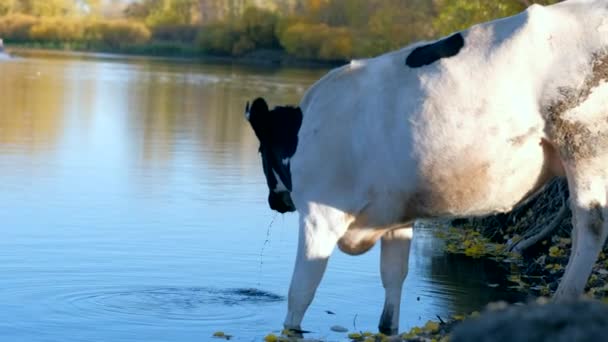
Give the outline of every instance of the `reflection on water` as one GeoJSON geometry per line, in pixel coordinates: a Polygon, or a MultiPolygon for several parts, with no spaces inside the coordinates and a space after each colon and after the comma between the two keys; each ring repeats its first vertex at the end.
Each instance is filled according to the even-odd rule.
{"type": "MultiPolygon", "coordinates": [[[[0,341],[204,341],[216,330],[227,331],[240,341],[258,341],[268,332],[280,329],[286,306],[285,299],[296,247],[296,215],[275,216],[266,207],[266,188],[257,153],[257,141],[242,117],[245,102],[263,94],[271,104],[296,104],[306,88],[324,73],[320,70],[258,69],[142,59],[33,56],[0,62],[0,218],[2,233],[0,249],[0,341]]],[[[492,282],[482,265],[447,259],[427,228],[418,229],[403,299],[402,329],[455,312],[476,310],[488,300],[506,296],[498,289],[489,289],[485,283],[492,282]]],[[[342,336],[328,329],[336,323],[351,328],[355,314],[358,329],[375,330],[384,296],[378,268],[378,248],[356,259],[336,252],[304,324],[317,337],[342,341],[342,336]]]]}

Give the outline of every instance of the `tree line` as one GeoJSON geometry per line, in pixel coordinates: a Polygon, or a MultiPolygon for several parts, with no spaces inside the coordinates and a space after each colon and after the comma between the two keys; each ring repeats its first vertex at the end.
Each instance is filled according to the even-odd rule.
{"type": "Polygon", "coordinates": [[[133,1],[115,0],[0,0],[0,37],[9,43],[73,49],[167,55],[214,55],[240,57],[260,51],[273,50],[300,59],[339,61],[372,56],[401,47],[413,41],[441,36],[481,22],[518,13],[533,3],[550,4],[559,0],[345,0],[137,0],[133,1]]]}

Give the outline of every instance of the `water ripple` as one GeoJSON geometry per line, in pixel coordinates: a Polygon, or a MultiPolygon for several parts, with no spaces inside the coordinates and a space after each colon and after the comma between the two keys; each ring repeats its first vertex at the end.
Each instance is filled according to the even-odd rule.
{"type": "Polygon", "coordinates": [[[247,320],[254,317],[260,305],[268,304],[283,301],[284,297],[258,289],[239,288],[235,289],[218,289],[199,287],[167,287],[165,288],[112,289],[66,293],[59,296],[56,300],[67,305],[71,315],[122,315],[148,318],[185,321],[226,321],[247,320]],[[229,305],[229,310],[222,308],[229,305]]]}

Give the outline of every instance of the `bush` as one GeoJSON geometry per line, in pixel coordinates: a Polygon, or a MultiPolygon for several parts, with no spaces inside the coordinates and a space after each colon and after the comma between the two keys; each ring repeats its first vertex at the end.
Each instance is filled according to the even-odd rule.
{"type": "Polygon", "coordinates": [[[278,39],[275,34],[278,22],[278,16],[274,13],[270,11],[254,7],[248,7],[244,12],[239,23],[239,27],[248,40],[254,44],[254,47],[261,48],[274,48],[279,47],[278,39]]]}
{"type": "Polygon", "coordinates": [[[353,44],[351,32],[345,28],[333,28],[327,32],[319,52],[318,58],[326,60],[350,60],[353,56],[353,44]]]}
{"type": "Polygon", "coordinates": [[[253,7],[249,7],[237,21],[231,22],[218,23],[206,26],[201,29],[197,40],[197,44],[203,52],[220,55],[225,55],[240,56],[256,49],[280,48],[279,40],[276,35],[278,16],[274,13],[270,11],[253,7]]]}
{"type": "Polygon", "coordinates": [[[0,18],[0,37],[5,39],[11,42],[24,42],[30,40],[30,30],[39,20],[35,17],[27,15],[17,14],[1,17],[0,18]]]}
{"type": "Polygon", "coordinates": [[[0,1],[0,16],[3,16],[9,13],[10,13],[14,6],[14,4],[13,0],[7,0],[9,1],[3,0],[5,1],[0,1]]]}
{"type": "Polygon", "coordinates": [[[89,43],[94,43],[99,44],[106,48],[115,49],[119,49],[129,45],[134,45],[146,43],[152,35],[145,25],[139,23],[135,23],[124,20],[108,20],[106,21],[96,21],[88,25],[85,36],[87,37],[89,43]]]}
{"type": "Polygon", "coordinates": [[[50,43],[54,46],[69,43],[82,43],[89,47],[99,47],[113,49],[118,49],[130,45],[136,45],[145,43],[150,39],[151,33],[144,24],[131,22],[124,20],[106,20],[92,21],[84,19],[70,19],[55,17],[46,17],[38,18],[31,16],[17,14],[0,17],[0,36],[10,42],[25,43],[34,41],[38,43],[50,43]]]}
{"type": "Polygon", "coordinates": [[[197,39],[197,44],[203,52],[221,55],[232,55],[234,49],[233,48],[240,39],[240,34],[236,29],[225,24],[215,24],[206,27],[201,30],[197,39]]]}
{"type": "Polygon", "coordinates": [[[173,42],[192,43],[196,41],[198,33],[200,28],[194,25],[165,25],[153,27],[152,32],[152,40],[157,41],[168,41],[173,42]]]}
{"type": "Polygon", "coordinates": [[[131,45],[121,48],[119,52],[124,53],[142,55],[160,56],[193,57],[197,56],[199,51],[190,44],[177,43],[173,42],[156,42],[152,41],[147,43],[139,45],[131,45]]]}
{"type": "Polygon", "coordinates": [[[524,10],[529,4],[534,3],[545,5],[553,4],[562,0],[545,0],[523,1],[498,1],[476,0],[436,0],[435,4],[438,10],[438,15],[434,18],[433,23],[436,32],[442,35],[446,35],[452,32],[464,29],[478,23],[487,21],[516,14],[524,10]]]}
{"type": "Polygon", "coordinates": [[[237,56],[241,56],[255,49],[256,45],[249,37],[245,36],[241,36],[239,40],[233,45],[232,50],[232,55],[237,56]]]}
{"type": "Polygon", "coordinates": [[[81,21],[67,19],[53,18],[46,19],[42,19],[30,28],[30,39],[41,42],[50,42],[54,43],[83,41],[84,35],[84,23],[81,21]]]}
{"type": "Polygon", "coordinates": [[[329,28],[323,24],[314,24],[298,23],[289,27],[281,34],[280,39],[281,44],[289,54],[293,55],[300,58],[307,58],[311,59],[317,57],[321,47],[323,33],[329,28]]]}
{"type": "Polygon", "coordinates": [[[285,50],[290,54],[300,58],[335,60],[346,60],[351,58],[353,53],[352,33],[347,28],[338,28],[330,27],[324,24],[316,24],[298,23],[288,28],[281,34],[280,41],[285,50]]]}

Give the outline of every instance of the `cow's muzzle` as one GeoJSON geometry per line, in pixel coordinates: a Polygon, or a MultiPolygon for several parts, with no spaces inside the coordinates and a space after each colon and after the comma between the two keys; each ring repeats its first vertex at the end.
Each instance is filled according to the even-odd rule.
{"type": "Polygon", "coordinates": [[[270,191],[268,201],[270,208],[279,212],[279,213],[294,212],[296,209],[288,191],[283,191],[277,193],[273,191],[270,191]]]}

